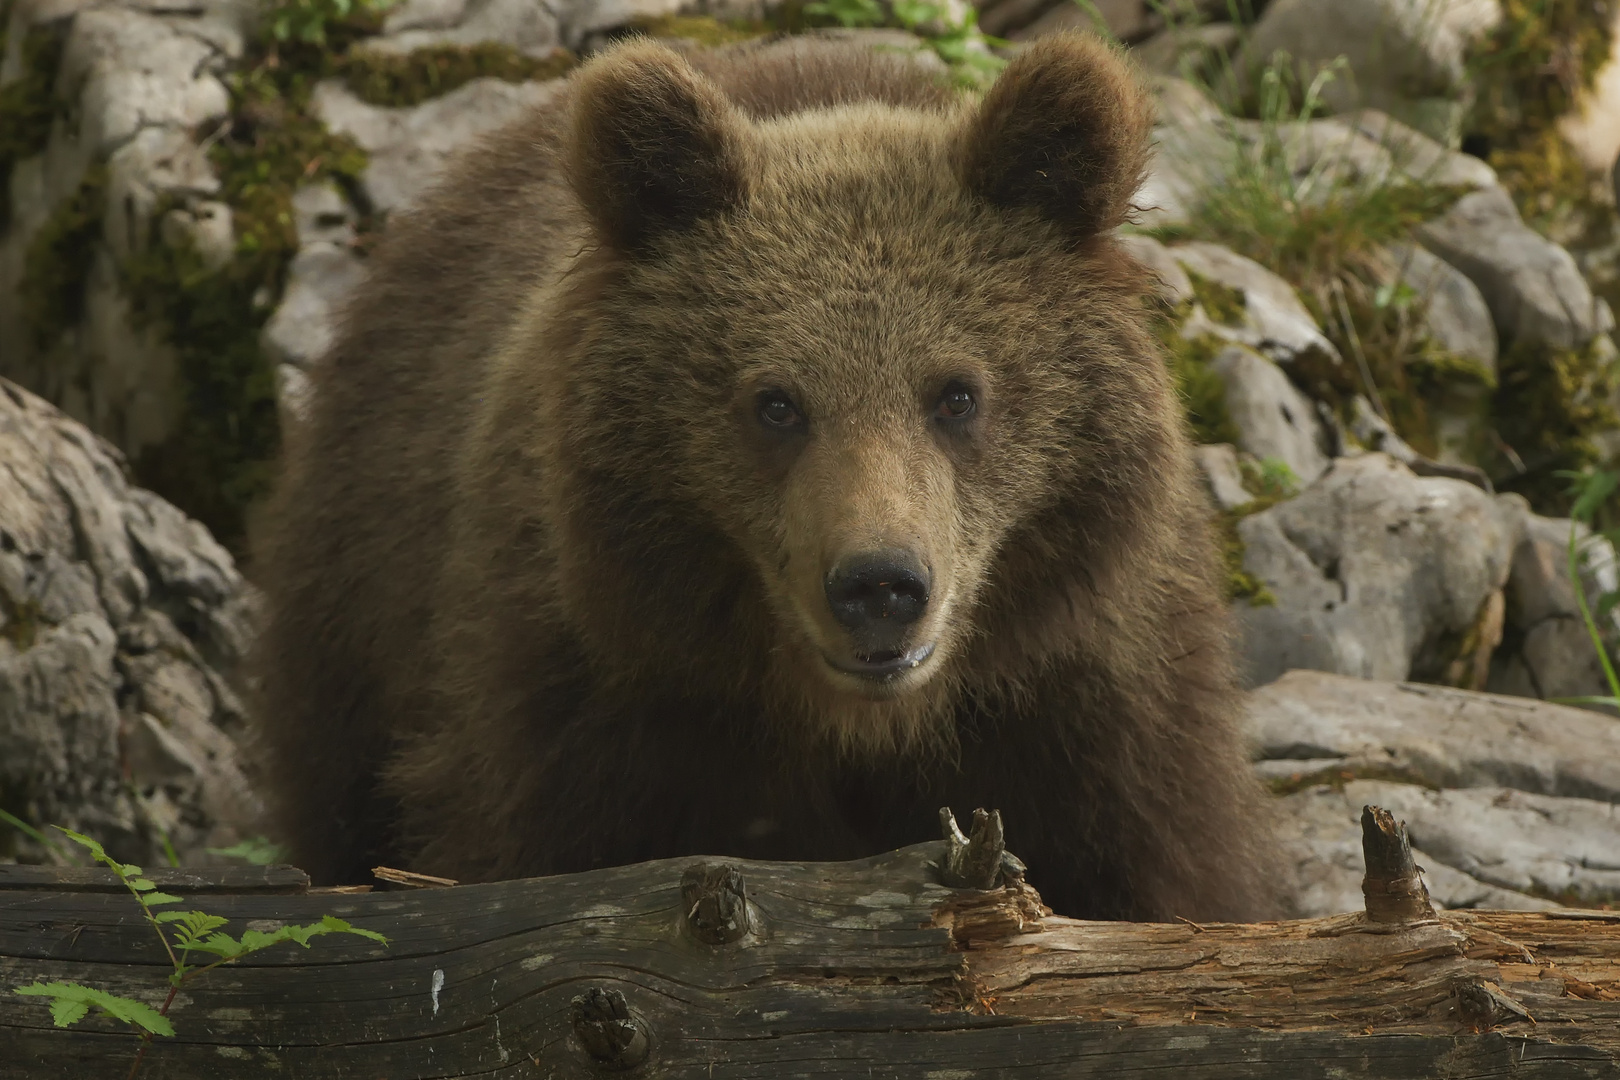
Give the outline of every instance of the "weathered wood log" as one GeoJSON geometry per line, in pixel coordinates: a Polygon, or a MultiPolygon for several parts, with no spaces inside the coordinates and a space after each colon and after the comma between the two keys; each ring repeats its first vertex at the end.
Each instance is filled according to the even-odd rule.
{"type": "MultiPolygon", "coordinates": [[[[233,932],[336,915],[389,936],[387,946],[339,935],[275,948],[207,974],[180,993],[170,1014],[178,1033],[153,1044],[141,1075],[154,1078],[434,1078],[492,1074],[517,1077],[1140,1077],[1215,1078],[1620,1077],[1620,912],[1440,912],[1412,903],[1322,919],[1256,924],[1121,924],[1055,917],[1000,856],[998,888],[954,891],[941,882],[955,849],[940,841],[844,865],[678,859],[546,879],[362,894],[302,891],[290,869],[152,874],[161,887],[231,919],[233,932]],[[213,884],[234,874],[235,893],[213,884]]],[[[151,929],[108,875],[0,867],[0,989],[37,981],[75,981],[157,1004],[166,992],[167,960],[151,929]]],[[[0,1080],[124,1075],[136,1051],[129,1030],[98,1017],[57,1030],[40,1000],[0,992],[0,1080]]],[[[1371,814],[1369,895],[1414,897],[1399,851],[1409,849],[1400,826],[1371,814]]]]}

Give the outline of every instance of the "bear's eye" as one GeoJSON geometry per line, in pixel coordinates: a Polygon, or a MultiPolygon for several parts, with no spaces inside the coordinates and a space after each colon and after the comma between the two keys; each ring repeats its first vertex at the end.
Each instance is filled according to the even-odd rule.
{"type": "Polygon", "coordinates": [[[803,422],[802,414],[787,395],[779,391],[766,391],[758,397],[758,413],[762,422],[769,428],[778,429],[789,429],[797,426],[803,422]]]}
{"type": "Polygon", "coordinates": [[[970,390],[958,384],[951,384],[946,387],[936,407],[935,414],[938,418],[948,420],[961,420],[972,414],[976,405],[975,398],[970,390]]]}

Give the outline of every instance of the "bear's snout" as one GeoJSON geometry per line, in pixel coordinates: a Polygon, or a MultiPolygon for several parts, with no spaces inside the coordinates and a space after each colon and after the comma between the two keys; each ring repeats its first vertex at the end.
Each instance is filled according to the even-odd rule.
{"type": "Polygon", "coordinates": [[[886,674],[917,665],[929,649],[906,649],[905,641],[913,625],[926,613],[930,595],[930,573],[918,557],[909,551],[891,548],[859,553],[845,559],[826,577],[825,590],[829,606],[836,621],[850,632],[860,673],[886,674]]]}

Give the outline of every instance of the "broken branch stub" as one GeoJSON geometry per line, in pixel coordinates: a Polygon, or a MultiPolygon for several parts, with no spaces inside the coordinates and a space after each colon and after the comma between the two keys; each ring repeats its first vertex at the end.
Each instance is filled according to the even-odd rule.
{"type": "Polygon", "coordinates": [[[572,999],[570,1015],[573,1031],[581,1047],[596,1065],[606,1069],[619,1070],[632,1068],[646,1059],[649,1048],[647,1032],[641,1020],[632,1014],[622,993],[616,990],[592,987],[584,994],[572,999]]]}
{"type": "Polygon", "coordinates": [[[949,887],[987,890],[996,888],[1005,881],[1021,882],[1025,869],[1021,861],[1006,851],[1003,826],[999,811],[979,808],[974,811],[971,836],[962,833],[950,808],[942,807],[939,812],[942,832],[946,850],[940,866],[942,882],[949,887]]]}
{"type": "Polygon", "coordinates": [[[1398,823],[1383,807],[1364,806],[1362,818],[1364,860],[1366,869],[1362,887],[1367,917],[1375,923],[1404,923],[1435,919],[1436,915],[1419,871],[1412,857],[1410,842],[1404,824],[1398,823]]]}
{"type": "Polygon", "coordinates": [[[681,893],[687,926],[699,940],[715,945],[731,943],[746,937],[752,929],[752,917],[747,900],[746,884],[740,870],[734,865],[699,863],[687,869],[682,878],[681,893]]]}

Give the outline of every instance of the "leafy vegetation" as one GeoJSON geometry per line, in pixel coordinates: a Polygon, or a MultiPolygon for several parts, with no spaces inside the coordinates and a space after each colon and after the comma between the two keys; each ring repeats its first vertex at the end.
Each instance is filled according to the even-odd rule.
{"type": "Polygon", "coordinates": [[[922,0],[815,0],[801,8],[810,25],[834,25],[850,28],[895,27],[916,34],[948,65],[957,81],[966,86],[986,85],[1007,63],[983,48],[984,44],[1006,44],[978,32],[976,8],[965,5],[962,19],[953,19],[945,5],[922,0]]]}
{"type": "Polygon", "coordinates": [[[245,930],[239,938],[223,932],[229,919],[201,911],[156,910],[183,902],[180,897],[161,892],[139,865],[121,863],[110,857],[96,840],[57,826],[65,836],[88,850],[94,861],[108,867],[137,903],[141,914],[159,938],[171,966],[168,993],[157,1010],[143,1002],[72,982],[34,983],[13,988],[15,994],[47,1000],[55,1027],[67,1027],[85,1018],[93,1008],[102,1015],[137,1029],[138,1049],[128,1076],[134,1080],[154,1038],[176,1034],[168,1015],[178,993],[198,977],[219,966],[289,941],[309,949],[312,938],[333,933],[356,935],[386,945],[388,939],[375,931],[359,928],[331,915],[308,925],[284,925],[273,931],[245,930]],[[193,953],[214,958],[208,962],[192,962],[193,953]]]}

